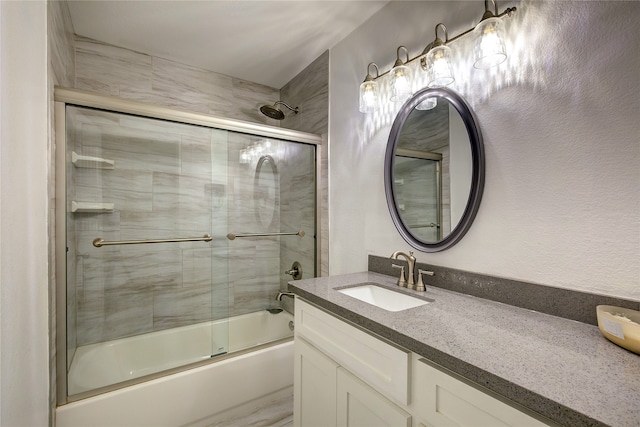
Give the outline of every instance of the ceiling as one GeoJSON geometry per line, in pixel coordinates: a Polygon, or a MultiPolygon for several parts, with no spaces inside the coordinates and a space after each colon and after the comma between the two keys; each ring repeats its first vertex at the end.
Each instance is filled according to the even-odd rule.
{"type": "Polygon", "coordinates": [[[385,5],[389,1],[309,1],[305,0],[291,1],[243,0],[215,1],[211,0],[189,1],[147,1],[82,0],[68,2],[75,34],[122,47],[280,89],[321,54],[341,40],[385,5]]]}

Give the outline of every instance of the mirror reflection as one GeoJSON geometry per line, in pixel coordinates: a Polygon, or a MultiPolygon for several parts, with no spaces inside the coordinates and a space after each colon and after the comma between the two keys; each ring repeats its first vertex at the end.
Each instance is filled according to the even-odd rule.
{"type": "Polygon", "coordinates": [[[426,242],[437,242],[448,236],[459,222],[465,209],[471,187],[472,168],[470,142],[464,123],[457,110],[445,99],[430,98],[418,106],[428,103],[435,103],[435,107],[425,110],[416,108],[409,114],[399,134],[395,153],[393,186],[396,197],[397,210],[403,222],[415,237],[426,242]]]}
{"type": "Polygon", "coordinates": [[[427,252],[441,251],[457,243],[468,230],[478,210],[484,185],[484,153],[481,134],[473,114],[463,99],[453,91],[443,88],[421,90],[401,108],[392,126],[385,158],[385,188],[389,210],[396,227],[405,240],[417,249],[427,252]]]}
{"type": "Polygon", "coordinates": [[[263,227],[269,228],[277,221],[275,216],[279,203],[279,194],[278,171],[274,159],[269,155],[263,155],[257,163],[254,181],[254,200],[256,219],[259,225],[263,227]]]}

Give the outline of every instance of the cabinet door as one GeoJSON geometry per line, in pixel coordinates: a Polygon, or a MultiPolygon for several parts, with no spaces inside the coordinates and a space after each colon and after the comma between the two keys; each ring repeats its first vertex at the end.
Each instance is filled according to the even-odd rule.
{"type": "Polygon", "coordinates": [[[444,372],[426,363],[423,358],[417,362],[415,379],[416,383],[415,392],[417,415],[435,427],[453,426],[496,427],[541,427],[547,425],[523,412],[485,393],[478,388],[465,383],[444,372]]]}
{"type": "Polygon", "coordinates": [[[338,365],[302,338],[296,336],[294,346],[294,427],[331,427],[336,425],[336,377],[338,365]]]}
{"type": "Polygon", "coordinates": [[[341,427],[411,427],[411,415],[407,413],[343,368],[338,368],[337,383],[337,425],[341,427]]]}

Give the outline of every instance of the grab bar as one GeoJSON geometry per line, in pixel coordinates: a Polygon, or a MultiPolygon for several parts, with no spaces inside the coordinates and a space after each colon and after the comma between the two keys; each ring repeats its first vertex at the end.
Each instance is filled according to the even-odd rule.
{"type": "Polygon", "coordinates": [[[304,238],[305,232],[301,230],[297,232],[279,233],[258,233],[240,234],[230,233],[226,236],[229,240],[233,240],[237,238],[252,237],[259,237],[276,236],[293,235],[297,235],[304,238]]]}
{"type": "Polygon", "coordinates": [[[203,237],[187,238],[166,239],[148,240],[140,240],[118,241],[105,241],[101,238],[97,238],[93,240],[93,246],[98,247],[113,245],[143,244],[152,243],[161,243],[178,242],[201,241],[209,242],[213,240],[212,236],[209,234],[205,234],[203,237]]]}

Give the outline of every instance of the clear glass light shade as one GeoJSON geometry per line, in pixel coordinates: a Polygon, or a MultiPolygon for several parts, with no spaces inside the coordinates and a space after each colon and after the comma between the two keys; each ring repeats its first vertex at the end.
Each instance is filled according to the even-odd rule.
{"type": "Polygon", "coordinates": [[[500,18],[495,17],[483,20],[477,25],[475,30],[477,37],[474,50],[474,68],[485,69],[498,65],[506,60],[506,51],[504,43],[504,34],[503,23],[500,18]]]}
{"type": "Polygon", "coordinates": [[[394,102],[403,102],[410,98],[412,94],[412,86],[411,71],[406,65],[397,65],[391,71],[391,92],[390,99],[394,102]]]}
{"type": "Polygon", "coordinates": [[[359,108],[360,112],[365,113],[371,113],[376,111],[378,106],[379,92],[378,87],[378,83],[375,81],[364,81],[360,86],[360,99],[359,108]]]}
{"type": "Polygon", "coordinates": [[[437,98],[433,97],[431,97],[423,101],[415,107],[418,110],[430,110],[436,107],[437,105],[437,98]]]}
{"type": "Polygon", "coordinates": [[[446,44],[432,48],[426,55],[427,71],[427,87],[442,87],[447,86],[454,82],[454,79],[451,64],[451,50],[446,44]]]}

